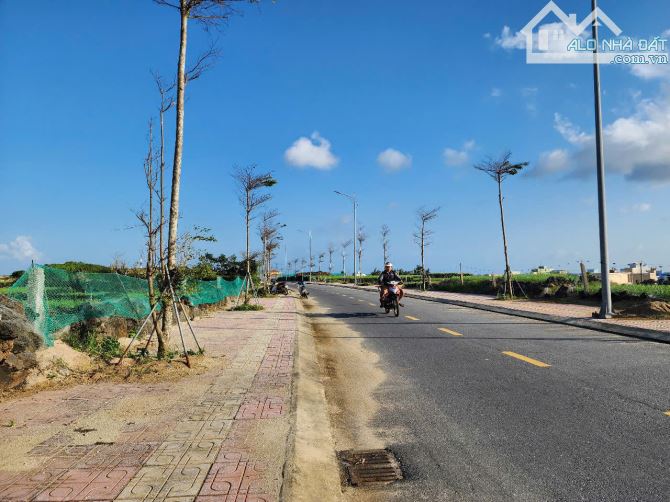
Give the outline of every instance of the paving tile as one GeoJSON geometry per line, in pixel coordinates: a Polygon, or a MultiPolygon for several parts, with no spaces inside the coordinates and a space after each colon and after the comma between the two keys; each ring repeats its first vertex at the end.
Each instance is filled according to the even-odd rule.
{"type": "Polygon", "coordinates": [[[201,465],[185,465],[174,470],[159,492],[158,497],[179,497],[190,496],[195,497],[200,490],[210,468],[211,464],[203,464],[201,465]]]}
{"type": "Polygon", "coordinates": [[[271,500],[266,492],[265,467],[263,463],[250,460],[245,453],[228,451],[220,454],[217,463],[213,464],[198,496],[197,501],[214,500],[228,500],[232,501],[245,500],[271,500]]]}
{"type": "Polygon", "coordinates": [[[280,397],[263,397],[265,398],[247,399],[243,404],[235,417],[236,420],[264,419],[268,419],[280,417],[284,411],[284,400],[280,397]]]}
{"type": "MultiPolygon", "coordinates": [[[[129,384],[109,383],[79,386],[40,393],[0,406],[0,416],[13,420],[18,426],[3,434],[3,440],[11,441],[46,427],[53,428],[55,433],[26,453],[32,463],[41,462],[42,467],[23,473],[0,471],[0,502],[27,501],[108,501],[143,502],[156,501],[191,502],[195,500],[241,502],[277,501],[279,485],[276,479],[268,483],[265,478],[268,466],[263,459],[249,459],[246,452],[254,450],[258,427],[257,419],[283,419],[290,396],[297,314],[288,311],[295,308],[295,299],[263,300],[266,310],[252,315],[233,312],[220,312],[194,323],[209,354],[226,355],[227,368],[198,376],[196,391],[174,387],[183,383],[129,384]],[[165,395],[165,405],[149,417],[140,416],[121,424],[112,442],[86,445],[73,444],[82,438],[73,431],[73,424],[92,414],[110,413],[127,399],[138,400],[165,395]]],[[[284,459],[272,457],[273,472],[280,472],[284,459]]]]}

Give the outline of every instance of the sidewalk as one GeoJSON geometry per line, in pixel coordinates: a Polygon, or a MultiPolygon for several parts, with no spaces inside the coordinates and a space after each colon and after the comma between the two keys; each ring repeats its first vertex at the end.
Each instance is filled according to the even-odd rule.
{"type": "Polygon", "coordinates": [[[255,312],[220,312],[193,322],[207,356],[218,357],[216,367],[178,381],[153,384],[91,384],[44,392],[0,404],[0,501],[109,501],[176,501],[258,502],[279,500],[290,433],[293,358],[298,322],[297,304],[294,298],[262,300],[266,310],[255,312]]]}
{"type": "MultiPolygon", "coordinates": [[[[501,301],[492,296],[438,291],[424,291],[405,289],[405,297],[414,298],[453,304],[473,308],[553,322],[629,336],[666,342],[670,342],[670,320],[618,319],[601,320],[592,318],[592,314],[598,307],[542,301],[521,300],[509,301],[501,301]]],[[[374,287],[365,286],[356,288],[377,291],[374,287]]],[[[354,287],[353,285],[333,284],[342,287],[354,287]]]]}

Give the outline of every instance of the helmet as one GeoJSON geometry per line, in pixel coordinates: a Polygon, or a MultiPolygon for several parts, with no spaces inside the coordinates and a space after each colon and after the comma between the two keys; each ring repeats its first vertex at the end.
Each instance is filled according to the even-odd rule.
{"type": "Polygon", "coordinates": [[[393,267],[393,264],[390,262],[386,262],[385,265],[385,267],[393,267]]]}

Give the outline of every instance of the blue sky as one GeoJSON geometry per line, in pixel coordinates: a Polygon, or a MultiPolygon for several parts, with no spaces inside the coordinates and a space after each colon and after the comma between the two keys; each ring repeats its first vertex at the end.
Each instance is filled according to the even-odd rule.
{"type": "MultiPolygon", "coordinates": [[[[243,247],[242,219],[230,175],[233,166],[255,163],[278,177],[271,206],[281,211],[288,259],[307,257],[307,238],[298,229],[313,230],[315,253],[349,238],[353,232],[349,204],[332,190],[356,192],[360,200],[360,220],[368,233],[363,262],[366,271],[382,262],[379,229],[384,222],[391,227],[391,255],[396,266],[412,267],[418,263],[418,249],[411,239],[418,206],[442,206],[427,260],[432,269],[481,272],[503,270],[495,184],[472,168],[472,163],[510,148],[515,160],[531,162],[527,173],[505,182],[512,268],[522,271],[541,264],[574,269],[577,259],[598,262],[596,189],[590,157],[593,148],[592,71],[588,65],[528,65],[515,35],[547,2],[531,0],[463,2],[425,1],[415,5],[393,0],[348,1],[282,0],[246,9],[219,33],[209,34],[192,22],[188,47],[191,59],[215,38],[223,56],[213,69],[187,88],[181,230],[196,225],[211,227],[218,240],[208,251],[239,254],[243,247]]],[[[145,0],[0,1],[0,197],[3,207],[0,229],[0,274],[25,267],[33,257],[39,262],[78,260],[108,264],[119,253],[132,265],[141,255],[143,239],[131,212],[144,204],[142,161],[146,149],[146,120],[156,115],[157,97],[149,70],[175,74],[179,24],[175,13],[145,0]]],[[[638,260],[670,268],[670,70],[609,65],[602,68],[604,120],[608,142],[608,203],[612,261],[619,265],[638,260]]],[[[639,4],[601,0],[601,7],[633,38],[657,37],[670,28],[670,6],[666,0],[649,0],[639,4]]],[[[589,13],[590,1],[560,0],[560,7],[581,19],[589,13]]],[[[175,118],[169,115],[168,146],[175,118]]]]}

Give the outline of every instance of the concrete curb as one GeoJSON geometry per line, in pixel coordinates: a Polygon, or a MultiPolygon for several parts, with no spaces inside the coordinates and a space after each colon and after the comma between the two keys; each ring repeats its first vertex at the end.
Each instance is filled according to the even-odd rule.
{"type": "MultiPolygon", "coordinates": [[[[549,314],[538,313],[476,303],[472,302],[439,298],[432,298],[414,294],[405,289],[405,296],[409,298],[448,304],[520,317],[560,324],[641,339],[665,343],[670,343],[670,333],[656,330],[626,326],[621,326],[610,323],[580,318],[563,317],[549,314]]],[[[339,284],[327,284],[323,285],[366,291],[372,291],[368,287],[339,284]]]]}

